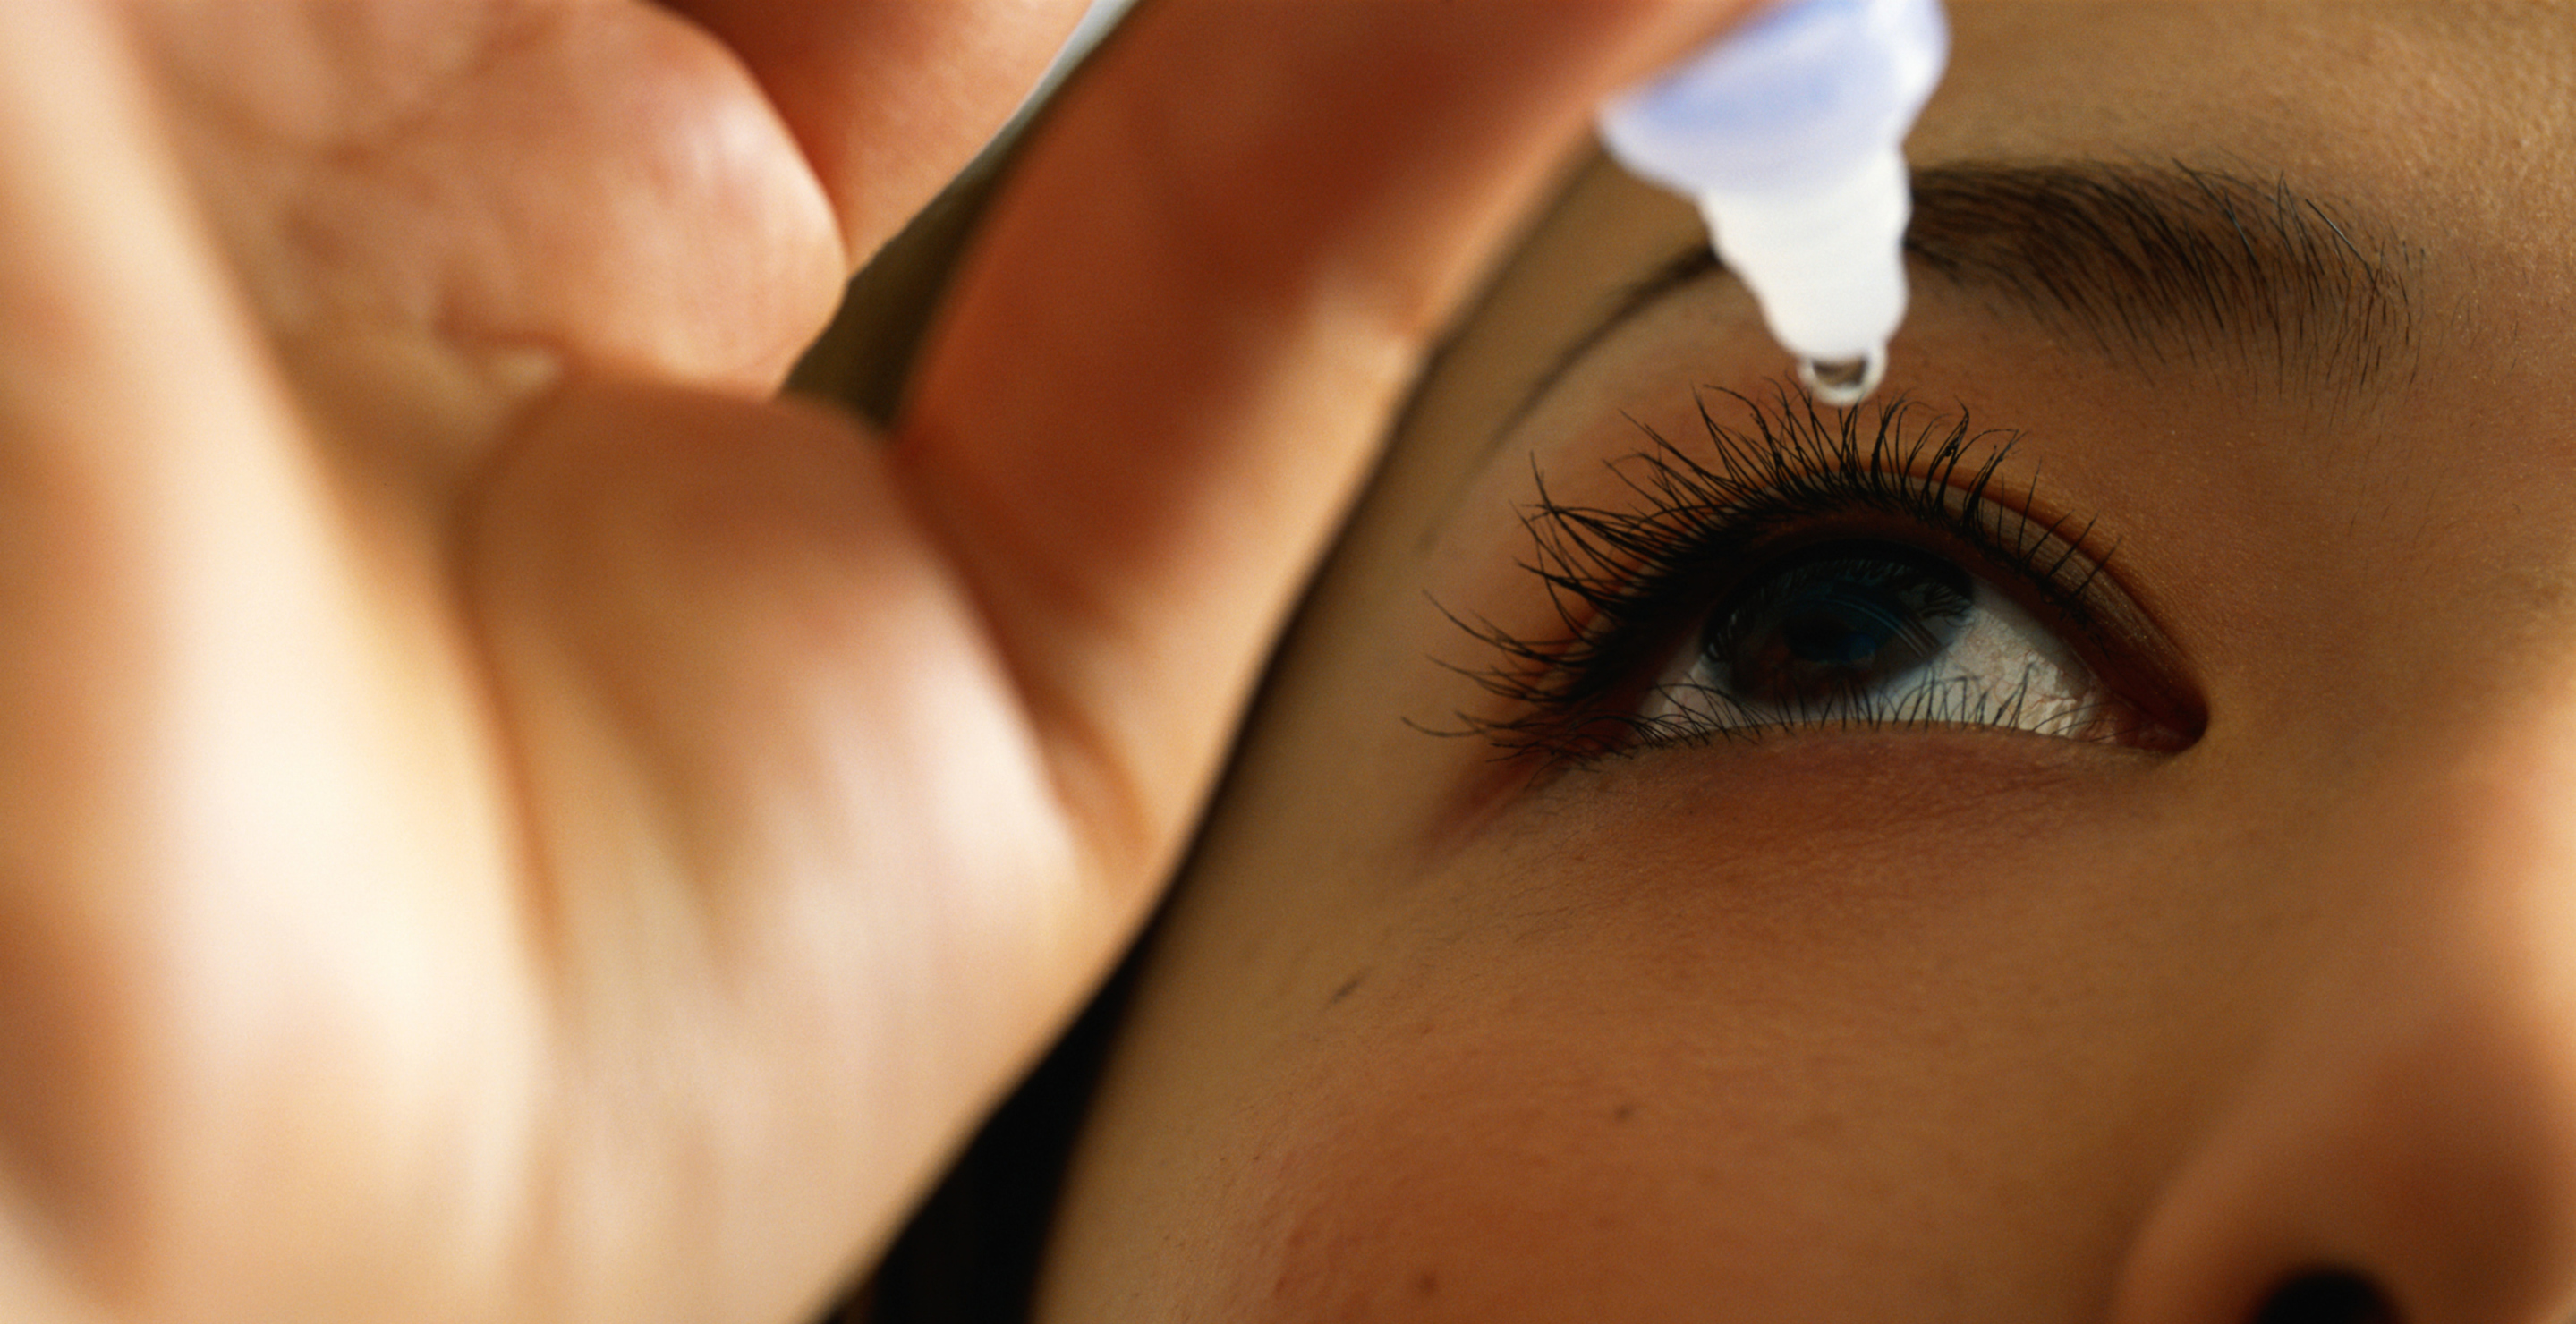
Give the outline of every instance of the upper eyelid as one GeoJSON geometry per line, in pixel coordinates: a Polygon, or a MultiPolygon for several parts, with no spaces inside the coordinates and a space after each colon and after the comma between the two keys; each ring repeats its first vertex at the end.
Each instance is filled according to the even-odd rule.
{"type": "Polygon", "coordinates": [[[1546,583],[1554,608],[1554,638],[1528,640],[1481,621],[1451,618],[1501,657],[1485,668],[1456,667],[1526,715],[1498,721],[1461,713],[1464,724],[1509,748],[1568,743],[1547,725],[1591,702],[1656,642],[1641,638],[1644,601],[1694,570],[1675,563],[1714,540],[1714,523],[1743,528],[1753,505],[1788,505],[1825,499],[1842,508],[1856,507],[1864,480],[1899,514],[1931,488],[1958,489],[1971,507],[1990,484],[2011,436],[1973,431],[1963,410],[1948,422],[1928,414],[1910,435],[1902,429],[1914,407],[1904,400],[1883,401],[1866,411],[1875,422],[1864,442],[1860,411],[1838,413],[1831,422],[1791,386],[1777,382],[1767,406],[1740,392],[1694,390],[1696,418],[1710,443],[1708,461],[1632,417],[1648,446],[1606,465],[1630,500],[1623,507],[1559,502],[1534,458],[1531,482],[1537,493],[1521,512],[1532,541],[1528,568],[1546,583]],[[1709,412],[1712,393],[1743,406],[1750,427],[1728,427],[1709,412]]]}
{"type": "MultiPolygon", "coordinates": [[[[1840,541],[1858,535],[1905,545],[1951,559],[2001,593],[2101,646],[2111,642],[2091,639],[2097,614],[2093,591],[2113,549],[2088,546],[2089,520],[2071,538],[2065,531],[2073,516],[2049,518],[2022,500],[2009,499],[1935,474],[1911,473],[1927,500],[1949,503],[1951,518],[1937,522],[1925,511],[1870,510],[1859,503],[1783,512],[1762,509],[1757,502],[1728,515],[1725,536],[1691,548],[1689,561],[1631,568],[1627,588],[1613,590],[1638,601],[1677,589],[1692,595],[1689,604],[1659,620],[1633,619],[1605,627],[1598,620],[1623,603],[1595,604],[1595,618],[1583,621],[1576,644],[1592,653],[1583,665],[1611,673],[1639,668],[1744,589],[1775,559],[1818,543],[1840,541]]],[[[1605,698],[1615,679],[1605,674],[1582,694],[1559,696],[1579,702],[1605,698]]]]}
{"type": "MultiPolygon", "coordinates": [[[[1707,412],[1708,393],[1696,394],[1713,458],[1706,461],[1649,428],[1650,447],[1612,465],[1640,510],[1557,503],[1538,474],[1539,499],[1523,511],[1534,540],[1536,570],[1554,595],[1559,634],[1548,640],[1523,639],[1488,625],[1460,623],[1500,654],[1500,664],[1466,671],[1518,710],[1512,718],[1460,718],[1510,752],[1533,749],[1565,756],[1608,751],[1600,721],[1616,727],[1615,714],[1588,712],[1655,655],[1679,615],[1712,609],[1708,557],[1750,554],[1760,533],[1740,537],[1766,504],[1774,517],[1869,509],[1973,548],[1981,577],[2036,588],[2044,600],[2032,604],[2092,637],[2084,652],[2146,657],[2143,665],[2106,667],[2112,674],[2145,676],[2160,699],[2180,697],[2180,688],[2161,679],[2178,673],[2161,632],[2104,571],[2109,558],[2092,519],[2041,501],[2036,477],[2010,487],[1997,486],[2018,434],[1971,429],[1965,409],[1947,416],[1898,399],[1868,411],[1876,425],[1865,429],[1857,412],[1826,416],[1782,384],[1767,405],[1733,392],[1716,392],[1745,406],[1751,428],[1732,430],[1707,412]],[[1679,593],[1696,594],[1685,609],[1668,600],[1679,593]]],[[[2196,713],[2195,700],[2171,706],[2196,713]]]]}

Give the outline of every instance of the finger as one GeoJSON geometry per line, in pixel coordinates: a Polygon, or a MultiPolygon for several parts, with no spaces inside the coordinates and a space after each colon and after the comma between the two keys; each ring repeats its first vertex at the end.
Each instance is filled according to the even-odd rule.
{"type": "Polygon", "coordinates": [[[440,408],[420,398],[421,344],[462,359],[511,394],[501,413],[543,388],[537,364],[656,377],[766,395],[831,314],[845,273],[839,228],[793,137],[740,61],[704,30],[649,4],[536,5],[417,0],[207,6],[177,1],[136,6],[135,20],[164,84],[168,130],[247,293],[304,385],[327,373],[358,376],[353,395],[396,398],[417,415],[440,408]]]}
{"type": "Polygon", "coordinates": [[[969,575],[1094,846],[1130,881],[1156,876],[1194,808],[1271,633],[1432,335],[1496,243],[1582,133],[1596,100],[1746,9],[1746,3],[1252,3],[1175,0],[1143,9],[1056,111],[990,220],[927,359],[899,438],[908,475],[969,575]]]}
{"type": "Polygon", "coordinates": [[[852,267],[863,262],[943,186],[997,133],[1034,85],[1083,12],[1084,0],[944,0],[940,3],[813,3],[809,0],[678,0],[674,5],[725,40],[751,70],[793,131],[835,207],[852,267]]]}

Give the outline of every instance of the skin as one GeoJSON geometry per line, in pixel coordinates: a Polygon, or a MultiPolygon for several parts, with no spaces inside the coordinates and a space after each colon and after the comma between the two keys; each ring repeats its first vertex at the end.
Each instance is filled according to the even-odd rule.
{"type": "Polygon", "coordinates": [[[943,1158],[1111,963],[1171,872],[1270,641],[1430,338],[1580,135],[1590,106],[1738,17],[1742,3],[1477,6],[1157,2],[1049,118],[960,279],[900,423],[882,433],[771,394],[861,262],[1004,121],[1081,7],[1052,0],[552,5],[423,0],[200,5],[0,4],[0,906],[0,1318],[30,1321],[797,1320],[867,1262],[943,1158]]]}
{"type": "Polygon", "coordinates": [[[1636,504],[1600,466],[1641,448],[1634,419],[1691,438],[1694,385],[1762,392],[1786,370],[1739,289],[1712,279],[1619,329],[1516,419],[1527,386],[1630,284],[1693,238],[1689,212],[1604,168],[1583,175],[1431,374],[1369,502],[1301,616],[1145,972],[1061,1207],[1040,1313],[1046,1321],[1241,1320],[2247,1321],[2292,1276],[2335,1268],[2365,1277],[2402,1321],[2543,1324],[2576,1316],[2576,531],[2572,221],[2576,15],[2546,7],[1960,5],[1955,65],[1908,150],[1916,166],[2001,159],[2181,160],[2284,181],[2410,241],[2411,355],[2364,391],[2271,371],[2208,343],[2195,358],[2121,353],[1972,291],[1920,278],[1886,391],[2022,432],[1997,489],[2096,519],[2114,578],[2163,639],[2162,672],[2207,718],[2180,752],[1977,730],[1797,731],[1549,767],[1419,731],[1514,711],[1438,662],[1493,664],[1441,609],[1539,641],[1562,638],[1519,520],[1537,468],[1564,503],[1636,504]]]}

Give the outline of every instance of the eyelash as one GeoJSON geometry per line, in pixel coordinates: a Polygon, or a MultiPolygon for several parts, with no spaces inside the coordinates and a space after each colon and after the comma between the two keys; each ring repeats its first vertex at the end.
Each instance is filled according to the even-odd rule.
{"type": "Polygon", "coordinates": [[[1507,702],[1515,717],[1461,719],[1505,752],[1579,763],[1622,751],[1713,739],[1758,740],[1763,728],[1665,729],[1633,712],[1642,676],[1721,601],[1757,560],[1864,525],[1937,550],[1947,544],[1971,570],[2034,594],[2045,617],[2083,637],[2093,633],[2093,591],[2112,549],[2095,547],[2093,520],[2033,515],[2033,489],[1999,501],[1992,485],[2019,434],[1974,430],[1965,412],[1935,417],[1903,398],[1829,415],[1782,383],[1766,403],[1732,391],[1718,393],[1745,406],[1749,428],[1730,428],[1711,414],[1707,394],[1694,394],[1707,444],[1685,448],[1640,422],[1650,446],[1610,466],[1643,504],[1633,511],[1560,504],[1534,470],[1539,496],[1521,513],[1535,550],[1524,566],[1546,583],[1564,631],[1554,641],[1526,640],[1483,621],[1458,623],[1503,657],[1497,666],[1458,669],[1507,702]]]}

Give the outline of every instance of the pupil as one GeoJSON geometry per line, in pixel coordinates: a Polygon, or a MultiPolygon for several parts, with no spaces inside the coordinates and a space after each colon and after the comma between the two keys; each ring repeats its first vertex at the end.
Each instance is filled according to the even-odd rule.
{"type": "Polygon", "coordinates": [[[1850,668],[1864,667],[1907,627],[1903,605],[1878,587],[1831,584],[1808,589],[1788,609],[1781,629],[1790,655],[1799,663],[1850,668]]]}
{"type": "Polygon", "coordinates": [[[1704,640],[1704,655],[1725,693],[1740,702],[1794,707],[1867,696],[1936,659],[1961,633],[1974,598],[1972,580],[1955,565],[1899,544],[1847,543],[1809,550],[1773,568],[1714,617],[1704,640]]]}

